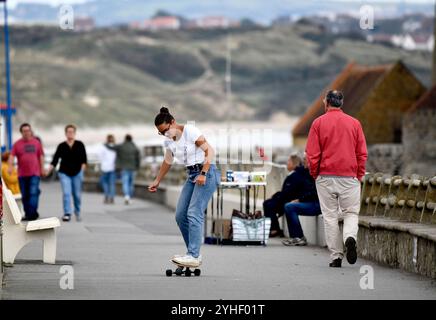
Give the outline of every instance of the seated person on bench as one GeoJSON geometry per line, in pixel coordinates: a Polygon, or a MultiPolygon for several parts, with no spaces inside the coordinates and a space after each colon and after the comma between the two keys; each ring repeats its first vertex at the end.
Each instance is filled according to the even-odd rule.
{"type": "Polygon", "coordinates": [[[15,167],[13,167],[12,172],[10,175],[8,170],[10,165],[8,162],[9,157],[10,153],[9,152],[5,152],[3,153],[2,154],[1,175],[1,176],[8,189],[11,190],[12,194],[16,195],[21,193],[19,183],[17,171],[15,167]]]}
{"type": "Polygon", "coordinates": [[[265,200],[263,204],[264,212],[264,216],[271,218],[271,224],[270,237],[283,236],[283,232],[280,228],[278,218],[284,214],[284,205],[293,200],[298,198],[299,193],[297,188],[300,183],[298,182],[301,178],[300,171],[303,169],[301,157],[296,154],[294,154],[289,157],[287,164],[287,168],[290,172],[283,183],[282,190],[277,192],[269,199],[265,200]]]}
{"type": "Polygon", "coordinates": [[[308,216],[316,216],[322,213],[320,207],[315,182],[308,170],[307,160],[305,158],[303,170],[301,171],[302,179],[300,180],[299,189],[300,193],[299,197],[284,205],[284,211],[285,211],[290,239],[283,240],[282,243],[288,246],[302,246],[307,245],[307,241],[304,235],[299,219],[299,215],[308,216]]]}

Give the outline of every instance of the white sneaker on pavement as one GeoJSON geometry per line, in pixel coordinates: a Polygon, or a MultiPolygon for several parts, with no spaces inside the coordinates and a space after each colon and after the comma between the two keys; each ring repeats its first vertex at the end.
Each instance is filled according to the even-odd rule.
{"type": "Polygon", "coordinates": [[[194,256],[189,255],[185,255],[183,256],[174,258],[173,261],[178,264],[185,266],[192,267],[197,267],[201,265],[201,257],[197,258],[192,257],[194,256]]]}

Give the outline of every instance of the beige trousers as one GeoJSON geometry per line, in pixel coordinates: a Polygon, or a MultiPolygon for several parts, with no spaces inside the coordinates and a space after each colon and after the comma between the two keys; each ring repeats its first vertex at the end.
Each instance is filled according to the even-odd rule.
{"type": "Polygon", "coordinates": [[[344,246],[345,240],[349,237],[353,237],[357,242],[358,224],[358,216],[360,208],[360,190],[361,186],[358,178],[347,177],[325,176],[319,176],[316,180],[316,186],[324,221],[326,241],[328,247],[331,252],[331,259],[333,260],[338,258],[343,259],[344,253],[344,246]],[[343,230],[342,235],[339,225],[339,219],[343,220],[343,230]]]}

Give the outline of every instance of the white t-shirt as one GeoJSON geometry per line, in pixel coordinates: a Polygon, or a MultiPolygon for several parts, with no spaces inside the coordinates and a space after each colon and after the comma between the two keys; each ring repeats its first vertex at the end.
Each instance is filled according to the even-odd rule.
{"type": "Polygon", "coordinates": [[[205,158],[205,154],[203,150],[195,145],[195,143],[202,134],[200,130],[196,127],[192,125],[186,124],[183,129],[182,135],[178,141],[175,141],[171,139],[167,139],[164,143],[166,149],[172,152],[174,158],[177,163],[183,164],[186,166],[191,166],[199,163],[203,163],[205,158]]]}
{"type": "Polygon", "coordinates": [[[110,172],[115,170],[116,152],[108,148],[104,145],[102,145],[99,151],[99,159],[101,167],[101,171],[104,172],[110,172]]]}

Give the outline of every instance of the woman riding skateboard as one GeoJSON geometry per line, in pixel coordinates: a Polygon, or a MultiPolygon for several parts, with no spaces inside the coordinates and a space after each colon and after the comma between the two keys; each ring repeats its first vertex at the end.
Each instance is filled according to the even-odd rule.
{"type": "Polygon", "coordinates": [[[202,260],[200,253],[200,248],[202,243],[204,216],[208,203],[216,189],[221,177],[220,171],[212,161],[214,157],[214,150],[208,143],[200,130],[193,125],[189,124],[184,125],[178,124],[167,108],[162,107],[159,114],[155,117],[155,122],[159,135],[164,135],[167,139],[165,142],[165,156],[157,176],[153,183],[147,189],[151,192],[156,192],[161,181],[170,169],[174,159],[186,166],[187,173],[188,177],[182,189],[176,208],[176,220],[181,232],[186,245],[187,250],[186,254],[173,256],[172,261],[179,265],[196,268],[201,264],[202,260]]]}

